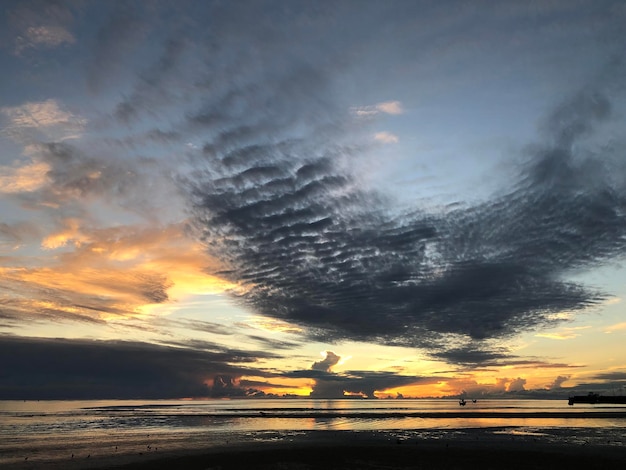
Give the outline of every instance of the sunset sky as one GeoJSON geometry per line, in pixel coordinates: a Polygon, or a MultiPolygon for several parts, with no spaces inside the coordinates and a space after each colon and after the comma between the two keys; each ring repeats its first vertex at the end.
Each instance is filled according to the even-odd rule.
{"type": "Polygon", "coordinates": [[[626,392],[626,50],[626,3],[620,0],[490,1],[20,1],[0,3],[0,399],[55,398],[147,398],[297,395],[320,397],[524,396],[565,398],[572,393],[626,392]]]}

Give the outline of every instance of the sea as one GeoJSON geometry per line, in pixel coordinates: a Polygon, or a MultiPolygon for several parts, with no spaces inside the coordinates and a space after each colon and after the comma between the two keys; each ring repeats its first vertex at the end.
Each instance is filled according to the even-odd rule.
{"type": "Polygon", "coordinates": [[[513,400],[503,399],[468,401],[464,407],[452,399],[267,399],[153,400],[58,401],[0,401],[0,468],[21,462],[45,462],[113,455],[137,455],[263,442],[301,441],[327,435],[375,435],[400,442],[414,440],[438,440],[454,438],[479,439],[525,439],[534,441],[618,447],[626,449],[626,405],[594,404],[576,404],[570,407],[566,400],[513,400]]]}

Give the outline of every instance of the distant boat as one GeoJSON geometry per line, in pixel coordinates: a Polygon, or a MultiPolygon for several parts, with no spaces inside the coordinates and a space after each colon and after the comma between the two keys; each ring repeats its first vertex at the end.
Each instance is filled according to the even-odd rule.
{"type": "Polygon", "coordinates": [[[570,406],[574,405],[576,403],[599,404],[626,404],[626,396],[604,396],[596,393],[590,392],[588,395],[570,396],[568,402],[570,406]]]}
{"type": "Polygon", "coordinates": [[[466,404],[466,403],[465,399],[460,399],[459,401],[459,405],[461,406],[465,406],[466,404]]]}

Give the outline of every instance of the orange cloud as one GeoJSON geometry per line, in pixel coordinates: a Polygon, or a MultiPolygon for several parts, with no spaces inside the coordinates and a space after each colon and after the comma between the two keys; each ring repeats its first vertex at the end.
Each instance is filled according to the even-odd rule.
{"type": "Polygon", "coordinates": [[[612,333],[618,331],[626,330],[626,322],[622,322],[617,324],[611,325],[605,328],[604,331],[606,333],[612,333]]]}
{"type": "Polygon", "coordinates": [[[22,166],[16,167],[0,166],[0,193],[10,194],[15,193],[22,193],[35,191],[43,186],[47,183],[47,174],[51,167],[47,163],[39,162],[33,162],[22,166]]]}
{"type": "Polygon", "coordinates": [[[249,320],[247,324],[240,326],[246,326],[259,329],[270,332],[290,333],[297,334],[302,333],[303,329],[295,325],[279,320],[266,317],[257,316],[249,320]]]}
{"type": "Polygon", "coordinates": [[[204,272],[216,264],[205,252],[201,244],[185,235],[183,223],[157,228],[127,226],[95,230],[82,227],[77,219],[65,220],[66,228],[45,238],[41,246],[49,249],[63,246],[70,250],[59,253],[44,266],[35,267],[21,266],[0,266],[0,284],[8,294],[5,299],[13,306],[14,317],[19,318],[27,308],[31,309],[30,318],[80,318],[97,321],[126,316],[139,316],[154,312],[149,306],[168,304],[187,295],[223,292],[238,287],[204,272]]]}
{"type": "Polygon", "coordinates": [[[591,326],[582,326],[580,327],[574,327],[566,328],[558,332],[552,332],[538,333],[534,336],[538,337],[547,338],[557,340],[562,340],[573,339],[582,335],[576,331],[587,329],[591,326]]]}
{"type": "Polygon", "coordinates": [[[65,227],[61,230],[46,237],[44,239],[41,244],[44,249],[54,249],[62,247],[72,242],[77,247],[89,241],[88,237],[80,231],[80,221],[76,219],[66,219],[64,222],[65,227]]]}

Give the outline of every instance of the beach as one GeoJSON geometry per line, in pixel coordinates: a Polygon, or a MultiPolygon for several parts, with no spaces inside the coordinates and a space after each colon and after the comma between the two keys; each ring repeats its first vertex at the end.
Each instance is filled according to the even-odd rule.
{"type": "Polygon", "coordinates": [[[256,440],[250,435],[239,442],[210,443],[207,447],[179,448],[174,451],[149,449],[131,453],[102,451],[65,459],[45,460],[28,459],[8,465],[6,469],[22,470],[91,469],[146,470],[187,469],[193,470],[224,469],[281,469],[285,470],[324,469],[462,469],[474,468],[489,469],[553,469],[557,468],[606,469],[621,468],[626,461],[626,448],[622,441],[606,442],[594,441],[563,432],[561,436],[552,434],[549,439],[532,433],[517,434],[506,431],[473,429],[462,431],[433,430],[429,433],[326,431],[309,432],[286,436],[277,436],[277,440],[256,440]]]}
{"type": "Polygon", "coordinates": [[[3,470],[162,469],[364,469],[537,468],[621,468],[626,461],[626,409],[623,405],[609,406],[586,405],[571,407],[562,401],[520,400],[482,400],[462,408],[455,400],[319,400],[315,399],[273,400],[248,400],[160,401],[92,401],[0,402],[0,466],[3,470]]]}

